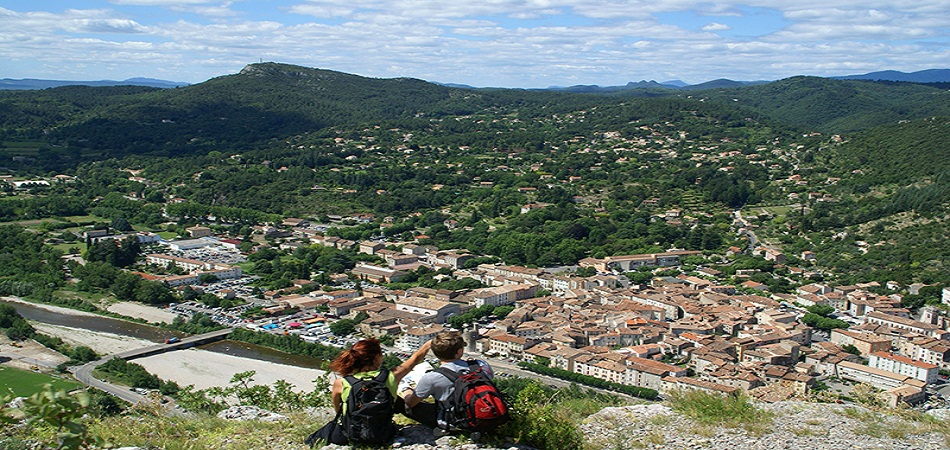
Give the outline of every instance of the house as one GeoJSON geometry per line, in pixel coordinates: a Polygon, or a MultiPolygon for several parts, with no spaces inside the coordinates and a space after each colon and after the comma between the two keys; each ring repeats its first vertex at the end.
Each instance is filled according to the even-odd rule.
{"type": "Polygon", "coordinates": [[[919,334],[939,339],[948,339],[947,333],[935,325],[921,322],[911,319],[879,312],[873,311],[866,315],[866,322],[870,324],[885,325],[894,329],[910,331],[919,334]]]}
{"type": "Polygon", "coordinates": [[[578,263],[582,267],[592,267],[602,272],[616,271],[621,272],[626,272],[635,271],[638,267],[645,266],[665,267],[678,265],[680,257],[703,254],[701,251],[676,251],[664,253],[611,256],[603,259],[585,258],[578,263]]]}
{"type": "Polygon", "coordinates": [[[282,225],[285,226],[297,228],[300,227],[305,227],[309,226],[310,222],[306,219],[294,218],[287,218],[283,220],[282,225]]]}
{"type": "Polygon", "coordinates": [[[521,284],[517,285],[502,286],[490,288],[483,288],[475,290],[471,295],[473,306],[478,307],[485,305],[500,306],[513,304],[517,301],[533,297],[536,294],[537,286],[530,284],[521,284]]]}
{"type": "Polygon", "coordinates": [[[385,249],[385,245],[379,242],[369,241],[363,241],[359,243],[359,247],[358,252],[361,253],[372,255],[376,254],[379,250],[385,249]]]}
{"type": "Polygon", "coordinates": [[[429,324],[422,327],[413,327],[408,330],[397,338],[394,345],[397,349],[408,352],[413,352],[422,346],[426,342],[430,340],[437,334],[445,330],[442,324],[429,324]]]}
{"type": "Polygon", "coordinates": [[[186,228],[186,230],[191,238],[196,238],[209,237],[213,236],[213,232],[210,228],[202,226],[194,226],[186,228]]]}
{"type": "Polygon", "coordinates": [[[370,281],[376,283],[380,283],[397,282],[408,274],[404,271],[364,264],[360,264],[350,271],[352,274],[360,279],[370,281]]]}
{"type": "Polygon", "coordinates": [[[361,297],[354,298],[346,297],[345,297],[334,300],[330,300],[327,304],[329,314],[339,317],[343,317],[350,314],[351,310],[357,307],[365,305],[368,303],[368,299],[361,297]]]}
{"type": "Polygon", "coordinates": [[[742,283],[741,282],[741,286],[747,288],[759,291],[768,291],[770,286],[750,280],[742,283]]]}
{"type": "Polygon", "coordinates": [[[786,261],[786,255],[780,251],[774,249],[768,248],[763,248],[762,251],[764,255],[764,259],[768,261],[773,261],[777,264],[784,264],[786,261]]]}
{"type": "Polygon", "coordinates": [[[404,311],[430,317],[433,323],[445,323],[448,317],[459,314],[460,309],[460,305],[456,303],[417,297],[407,297],[395,301],[397,311],[404,311]]]}
{"type": "Polygon", "coordinates": [[[515,356],[520,357],[525,354],[526,350],[537,343],[538,341],[532,338],[519,337],[511,334],[502,332],[489,335],[488,340],[488,351],[507,356],[515,356]]]}

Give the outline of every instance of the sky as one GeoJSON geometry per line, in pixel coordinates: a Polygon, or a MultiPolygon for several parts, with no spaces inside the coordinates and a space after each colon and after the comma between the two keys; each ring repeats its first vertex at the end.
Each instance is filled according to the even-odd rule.
{"type": "Polygon", "coordinates": [[[797,75],[836,76],[887,70],[910,72],[933,68],[950,68],[950,0],[726,0],[708,3],[683,0],[81,0],[0,0],[0,78],[31,78],[65,80],[122,80],[139,77],[194,83],[238,72],[249,63],[272,61],[378,78],[406,77],[483,87],[537,88],[586,84],[613,86],[644,80],[680,80],[693,84],[721,78],[743,81],[775,80],[797,75]]]}

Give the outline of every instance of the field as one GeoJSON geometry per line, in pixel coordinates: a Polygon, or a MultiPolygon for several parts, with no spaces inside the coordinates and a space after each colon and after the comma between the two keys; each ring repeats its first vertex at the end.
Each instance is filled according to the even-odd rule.
{"type": "Polygon", "coordinates": [[[172,240],[176,238],[178,236],[177,233],[168,231],[163,231],[156,234],[160,235],[163,239],[168,240],[172,240]]]}
{"type": "Polygon", "coordinates": [[[0,366],[0,395],[5,395],[11,392],[16,396],[21,396],[26,397],[42,390],[45,384],[51,384],[57,389],[64,389],[70,391],[82,387],[81,383],[57,376],[49,375],[7,367],[0,366]]]}
{"type": "Polygon", "coordinates": [[[82,254],[86,249],[86,244],[83,242],[77,242],[73,243],[55,244],[50,246],[66,254],[70,254],[70,248],[78,248],[79,250],[78,254],[82,254]]]}

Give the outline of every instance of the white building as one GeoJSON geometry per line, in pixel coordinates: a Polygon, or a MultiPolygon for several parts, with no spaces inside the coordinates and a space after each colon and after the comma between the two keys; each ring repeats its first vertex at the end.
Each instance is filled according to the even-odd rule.
{"type": "Polygon", "coordinates": [[[239,278],[243,275],[240,267],[227,264],[206,262],[202,261],[161,254],[149,254],[145,257],[147,263],[161,266],[166,268],[173,264],[185,271],[193,274],[208,273],[213,275],[219,279],[239,278]]]}
{"type": "Polygon", "coordinates": [[[395,341],[394,345],[397,349],[408,352],[413,352],[420,348],[424,343],[435,337],[435,335],[443,331],[444,327],[439,324],[430,324],[423,327],[413,327],[398,337],[395,341]]]}
{"type": "Polygon", "coordinates": [[[886,352],[874,352],[869,357],[869,367],[871,367],[903,375],[909,376],[926,383],[931,384],[937,381],[939,368],[936,365],[920,361],[913,360],[904,356],[893,354],[886,352]]]}
{"type": "Polygon", "coordinates": [[[433,316],[433,322],[438,323],[445,323],[446,319],[450,316],[458,314],[460,310],[459,304],[431,299],[416,297],[407,297],[395,301],[397,311],[403,311],[426,316],[433,316]]]}
{"type": "Polygon", "coordinates": [[[535,297],[537,288],[535,285],[527,284],[500,286],[496,287],[479,289],[473,292],[472,297],[472,304],[477,307],[485,305],[500,306],[512,304],[519,300],[535,297]]]}
{"type": "Polygon", "coordinates": [[[838,373],[840,378],[869,384],[880,389],[887,390],[899,387],[907,384],[924,386],[924,382],[915,379],[909,376],[900,374],[893,372],[847,361],[842,361],[838,363],[838,373]]]}

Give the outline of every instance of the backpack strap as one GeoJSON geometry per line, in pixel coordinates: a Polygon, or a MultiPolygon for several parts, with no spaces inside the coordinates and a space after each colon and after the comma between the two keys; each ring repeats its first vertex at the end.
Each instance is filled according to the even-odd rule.
{"type": "MultiPolygon", "coordinates": [[[[454,371],[450,369],[441,366],[434,370],[447,378],[454,383],[459,376],[459,372],[454,371]]],[[[472,359],[466,361],[468,368],[463,370],[468,370],[464,373],[474,372],[480,370],[481,367],[477,360],[472,359]]]]}
{"type": "MultiPolygon", "coordinates": [[[[384,368],[380,368],[379,373],[376,377],[372,378],[373,380],[385,383],[388,379],[389,374],[389,370],[384,368]]],[[[351,375],[343,378],[350,384],[351,388],[355,383],[359,381],[364,381],[368,379],[359,379],[351,375]]]]}
{"type": "Polygon", "coordinates": [[[445,367],[440,367],[434,370],[434,371],[446,377],[450,382],[454,383],[457,378],[458,380],[459,374],[455,371],[445,367]]]}

